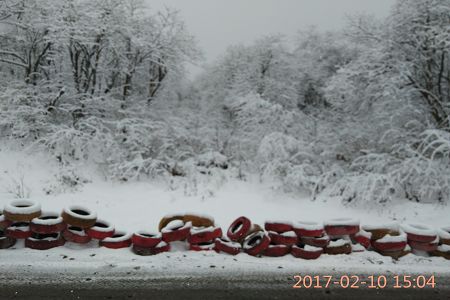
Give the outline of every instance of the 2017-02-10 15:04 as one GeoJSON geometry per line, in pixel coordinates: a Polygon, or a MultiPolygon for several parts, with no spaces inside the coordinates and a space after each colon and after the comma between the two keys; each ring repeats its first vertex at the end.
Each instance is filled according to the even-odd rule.
{"type": "Polygon", "coordinates": [[[389,279],[384,275],[370,275],[365,278],[357,275],[344,275],[340,276],[324,275],[317,275],[313,276],[307,275],[303,276],[299,275],[294,275],[295,284],[291,287],[298,289],[303,288],[307,289],[312,288],[319,289],[334,286],[342,288],[350,288],[357,289],[363,287],[375,289],[392,288],[404,289],[411,288],[423,289],[424,288],[436,288],[435,275],[393,275],[391,279],[389,279]]]}

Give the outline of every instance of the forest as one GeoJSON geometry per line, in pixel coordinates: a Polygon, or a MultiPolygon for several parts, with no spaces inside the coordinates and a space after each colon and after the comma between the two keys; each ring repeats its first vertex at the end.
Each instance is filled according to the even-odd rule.
{"type": "Polygon", "coordinates": [[[292,193],[307,193],[313,201],[319,197],[338,197],[344,204],[381,206],[391,205],[402,199],[424,203],[450,203],[450,0],[397,0],[388,17],[381,20],[365,14],[348,16],[347,25],[341,30],[326,33],[313,28],[299,28],[294,47],[288,45],[283,35],[262,36],[248,45],[235,45],[223,50],[223,55],[193,79],[187,76],[188,65],[202,63],[203,53],[178,12],[171,9],[156,11],[147,9],[143,0],[2,0],[0,6],[0,143],[14,145],[25,151],[48,153],[60,166],[63,173],[60,184],[83,185],[83,179],[79,172],[84,166],[94,167],[106,180],[117,182],[163,180],[169,185],[174,183],[190,185],[192,189],[206,181],[233,178],[246,181],[253,177],[281,192],[292,193]]]}

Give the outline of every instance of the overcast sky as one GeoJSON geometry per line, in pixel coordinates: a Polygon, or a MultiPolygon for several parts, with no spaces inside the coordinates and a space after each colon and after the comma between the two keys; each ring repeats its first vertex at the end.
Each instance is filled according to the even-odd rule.
{"type": "Polygon", "coordinates": [[[345,23],[345,15],[364,12],[373,14],[382,17],[387,15],[394,0],[146,0],[151,8],[158,9],[166,6],[178,9],[190,32],[195,35],[206,56],[207,61],[210,62],[219,56],[230,44],[248,43],[266,34],[279,33],[285,34],[288,38],[292,38],[299,29],[305,29],[314,24],[320,29],[329,30],[342,27],[345,23]]]}

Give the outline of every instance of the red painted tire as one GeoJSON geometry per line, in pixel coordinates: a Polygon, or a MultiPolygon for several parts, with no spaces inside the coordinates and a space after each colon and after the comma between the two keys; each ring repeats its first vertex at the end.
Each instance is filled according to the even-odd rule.
{"type": "Polygon", "coordinates": [[[166,227],[162,228],[161,233],[162,231],[162,240],[166,242],[181,241],[186,240],[190,234],[190,230],[192,226],[191,222],[184,223],[183,221],[179,220],[173,220],[166,225],[166,227]]]}
{"type": "Polygon", "coordinates": [[[222,230],[220,227],[216,227],[198,228],[192,227],[190,231],[190,233],[187,239],[187,241],[191,244],[198,244],[212,242],[216,240],[214,239],[221,237],[222,235],[222,230]]]}
{"type": "Polygon", "coordinates": [[[372,247],[379,252],[395,252],[404,250],[407,244],[407,235],[403,232],[402,232],[397,236],[393,236],[387,235],[381,239],[374,241],[371,242],[372,247]]]}
{"type": "Polygon", "coordinates": [[[89,228],[95,225],[97,218],[96,212],[93,212],[87,208],[82,206],[74,205],[68,207],[64,209],[61,215],[63,218],[65,223],[71,226],[82,228],[84,229],[89,228]]]}
{"type": "Polygon", "coordinates": [[[99,242],[99,245],[110,249],[116,249],[127,248],[131,246],[132,242],[132,235],[124,232],[115,232],[113,236],[104,239],[99,242]]]}
{"type": "Polygon", "coordinates": [[[228,229],[227,234],[228,238],[232,241],[238,241],[242,240],[246,236],[250,229],[251,225],[251,221],[247,218],[243,216],[242,216],[233,221],[233,222],[228,229]]]}
{"type": "Polygon", "coordinates": [[[64,239],[60,233],[53,233],[51,234],[47,234],[43,235],[37,234],[33,234],[33,236],[26,239],[25,242],[25,247],[32,249],[39,250],[46,250],[62,246],[66,243],[64,239]]]}
{"type": "Polygon", "coordinates": [[[437,250],[438,246],[439,246],[437,241],[435,241],[432,243],[424,243],[410,240],[408,243],[409,246],[414,250],[418,250],[428,252],[432,252],[437,250]]]}
{"type": "Polygon", "coordinates": [[[360,227],[359,220],[348,218],[337,218],[328,221],[324,223],[324,228],[326,233],[330,236],[337,236],[352,235],[357,233],[360,231],[360,227]]]}
{"type": "Polygon", "coordinates": [[[133,245],[132,248],[132,252],[138,255],[142,256],[146,256],[157,255],[157,254],[170,251],[170,244],[163,241],[162,241],[154,247],[142,247],[137,245],[133,245]]]}
{"type": "Polygon", "coordinates": [[[30,230],[29,223],[25,222],[16,222],[11,224],[7,229],[6,227],[5,234],[6,236],[15,239],[25,239],[31,236],[31,232],[30,230]]]}
{"type": "Polygon", "coordinates": [[[256,256],[260,254],[269,247],[270,243],[270,239],[268,235],[264,232],[262,231],[258,231],[246,237],[243,244],[243,248],[246,253],[252,256],[256,256]]]}
{"type": "Polygon", "coordinates": [[[372,234],[363,230],[360,230],[359,232],[354,235],[351,236],[352,241],[356,243],[360,244],[365,247],[364,248],[368,249],[369,248],[371,244],[371,240],[372,234]]]}
{"type": "Polygon", "coordinates": [[[4,211],[0,210],[0,230],[6,229],[6,228],[10,226],[13,222],[9,220],[7,220],[3,214],[3,212],[4,211]]]}
{"type": "Polygon", "coordinates": [[[133,245],[144,248],[153,248],[160,244],[162,240],[162,236],[161,233],[155,233],[144,231],[133,233],[132,240],[133,245]]]}
{"type": "Polygon", "coordinates": [[[6,249],[11,247],[15,245],[17,239],[9,237],[5,236],[5,235],[4,231],[0,230],[0,249],[6,249]]]}
{"type": "Polygon", "coordinates": [[[407,235],[408,241],[413,241],[425,243],[432,243],[437,237],[437,231],[431,227],[423,224],[406,224],[402,226],[402,228],[407,235]]]}
{"type": "Polygon", "coordinates": [[[3,213],[6,219],[13,222],[29,222],[33,219],[41,215],[41,205],[33,201],[27,200],[16,200],[7,204],[4,208],[3,213]]]}
{"type": "Polygon", "coordinates": [[[215,243],[213,242],[205,242],[203,243],[193,244],[189,244],[189,250],[192,251],[210,251],[215,250],[215,243]]]}
{"type": "Polygon", "coordinates": [[[294,257],[299,258],[310,260],[318,259],[322,254],[323,253],[323,249],[318,247],[309,246],[309,247],[294,245],[293,247],[292,245],[291,253],[294,257]]]}
{"type": "Polygon", "coordinates": [[[297,235],[299,237],[322,237],[325,233],[324,227],[322,224],[314,222],[298,222],[293,225],[293,230],[297,235]]]}
{"type": "Polygon", "coordinates": [[[30,224],[30,230],[35,233],[44,234],[48,234],[59,233],[63,231],[67,228],[67,225],[64,223],[63,218],[56,213],[45,212],[41,214],[41,216],[33,219],[30,224]]]}
{"type": "Polygon", "coordinates": [[[291,251],[291,246],[286,245],[282,245],[270,244],[262,253],[263,256],[272,257],[281,257],[286,255],[290,253],[291,251]]]}
{"type": "Polygon", "coordinates": [[[279,233],[281,233],[294,230],[293,229],[293,225],[292,224],[288,222],[276,221],[266,221],[264,227],[266,231],[273,231],[279,233]]]}
{"type": "Polygon", "coordinates": [[[272,244],[284,245],[291,246],[297,244],[298,240],[298,238],[295,232],[293,231],[288,231],[283,233],[279,233],[271,231],[269,231],[268,234],[272,244]]]}
{"type": "Polygon", "coordinates": [[[93,227],[86,229],[86,233],[90,238],[98,240],[102,240],[106,238],[114,236],[115,230],[114,226],[110,223],[106,221],[101,220],[97,220],[93,227]]]}
{"type": "Polygon", "coordinates": [[[85,244],[91,241],[91,239],[82,228],[73,226],[69,226],[67,229],[62,232],[63,237],[66,241],[79,244],[85,244]]]}
{"type": "Polygon", "coordinates": [[[325,235],[323,236],[318,238],[312,237],[301,237],[300,240],[303,244],[315,247],[324,248],[329,244],[330,240],[329,236],[325,235]]]}
{"type": "Polygon", "coordinates": [[[215,241],[215,245],[214,250],[219,253],[222,252],[232,255],[236,255],[240,253],[242,248],[240,244],[236,242],[231,241],[224,238],[217,238],[215,241]]]}

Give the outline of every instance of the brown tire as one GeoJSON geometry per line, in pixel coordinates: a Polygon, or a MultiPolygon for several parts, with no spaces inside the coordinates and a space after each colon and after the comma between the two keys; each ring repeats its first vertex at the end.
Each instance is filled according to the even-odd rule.
{"type": "Polygon", "coordinates": [[[81,228],[86,229],[94,226],[97,220],[97,216],[88,209],[80,206],[72,206],[64,209],[61,215],[65,223],[72,226],[81,228]]]}
{"type": "Polygon", "coordinates": [[[172,221],[176,220],[180,220],[182,221],[184,217],[183,215],[169,215],[171,216],[166,216],[161,219],[158,226],[158,229],[161,233],[161,230],[165,227],[172,221]]]}
{"type": "Polygon", "coordinates": [[[185,216],[184,214],[183,220],[185,223],[190,222],[191,222],[193,227],[208,227],[213,226],[214,228],[215,221],[214,223],[214,219],[208,217],[200,216],[192,214],[186,214],[185,216]]]}
{"type": "Polygon", "coordinates": [[[3,212],[5,219],[14,222],[29,222],[33,219],[39,217],[41,214],[41,206],[33,201],[25,200],[16,200],[6,205],[3,212]]]}

